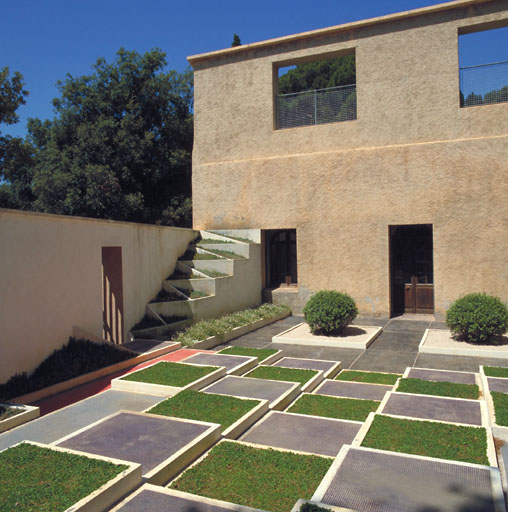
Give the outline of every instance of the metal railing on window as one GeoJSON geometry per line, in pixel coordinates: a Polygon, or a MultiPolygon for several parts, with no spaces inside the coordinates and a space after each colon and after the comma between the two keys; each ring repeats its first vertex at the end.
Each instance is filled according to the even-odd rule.
{"type": "Polygon", "coordinates": [[[508,102],[508,61],[504,61],[495,63],[473,66],[464,67],[460,68],[460,99],[462,107],[508,102]]]}
{"type": "Polygon", "coordinates": [[[330,88],[280,95],[276,97],[277,117],[277,128],[280,129],[353,120],[357,118],[356,84],[330,88]]]}

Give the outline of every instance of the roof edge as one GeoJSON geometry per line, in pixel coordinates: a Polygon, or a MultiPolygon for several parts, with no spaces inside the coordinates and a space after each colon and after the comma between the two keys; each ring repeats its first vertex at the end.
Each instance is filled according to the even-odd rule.
{"type": "Polygon", "coordinates": [[[194,55],[187,57],[188,62],[192,65],[208,60],[258,49],[273,45],[285,43],[348,31],[388,22],[420,16],[443,11],[487,3],[494,0],[455,0],[453,1],[420,8],[367,19],[299,33],[233,47],[194,55]]]}

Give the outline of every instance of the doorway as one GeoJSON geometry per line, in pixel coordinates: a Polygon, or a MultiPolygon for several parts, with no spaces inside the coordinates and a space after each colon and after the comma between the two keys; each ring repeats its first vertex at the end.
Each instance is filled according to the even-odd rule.
{"type": "Polygon", "coordinates": [[[432,225],[422,224],[420,225],[410,225],[390,226],[389,230],[390,244],[391,301],[391,315],[395,316],[405,313],[413,313],[432,314],[434,310],[433,244],[433,236],[432,225]]]}
{"type": "Polygon", "coordinates": [[[297,257],[296,234],[296,229],[286,229],[282,230],[266,230],[265,235],[265,266],[266,286],[269,288],[276,288],[282,285],[296,285],[298,281],[297,270],[297,257]]]}

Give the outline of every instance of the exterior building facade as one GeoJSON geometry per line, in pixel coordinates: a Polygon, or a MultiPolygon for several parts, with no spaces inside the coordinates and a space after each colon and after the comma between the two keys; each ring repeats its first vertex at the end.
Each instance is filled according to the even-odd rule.
{"type": "Polygon", "coordinates": [[[451,302],[467,292],[485,291],[508,301],[508,102],[466,107],[460,90],[458,38],[463,34],[508,26],[508,3],[504,0],[461,0],[435,6],[189,57],[195,72],[195,138],[193,160],[194,229],[238,229],[255,228],[263,230],[265,288],[277,288],[272,294],[300,309],[311,294],[321,289],[337,289],[353,295],[362,316],[388,317],[404,311],[433,314],[442,319],[451,302]],[[278,69],[316,60],[352,54],[356,57],[355,114],[344,122],[308,123],[304,126],[281,127],[278,94],[278,69]]]}

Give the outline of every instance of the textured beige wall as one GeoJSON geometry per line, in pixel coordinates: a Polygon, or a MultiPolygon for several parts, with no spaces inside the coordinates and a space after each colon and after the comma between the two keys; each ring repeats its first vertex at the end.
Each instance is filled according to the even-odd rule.
{"type": "Polygon", "coordinates": [[[508,302],[508,241],[506,236],[508,225],[508,103],[462,109],[459,105],[458,33],[473,25],[508,24],[508,9],[505,1],[489,1],[470,6],[471,2],[456,2],[457,7],[395,20],[389,19],[375,24],[313,35],[192,59],[195,70],[195,140],[193,160],[194,228],[297,228],[299,286],[302,297],[323,287],[349,291],[355,298],[363,315],[389,316],[389,267],[388,226],[402,224],[433,224],[434,241],[435,304],[437,316],[442,316],[450,303],[460,295],[474,290],[495,293],[508,302]],[[357,71],[358,120],[354,121],[282,130],[273,129],[273,68],[304,57],[332,54],[353,49],[356,53],[357,71]]]}
{"type": "Polygon", "coordinates": [[[106,246],[122,246],[125,331],[144,316],[146,305],[161,287],[162,282],[173,269],[177,258],[184,252],[189,242],[196,236],[196,232],[185,229],[22,212],[10,210],[0,210],[0,327],[0,383],[16,372],[31,371],[48,355],[67,341],[75,325],[97,336],[102,336],[102,300],[101,247],[106,246]]]}

